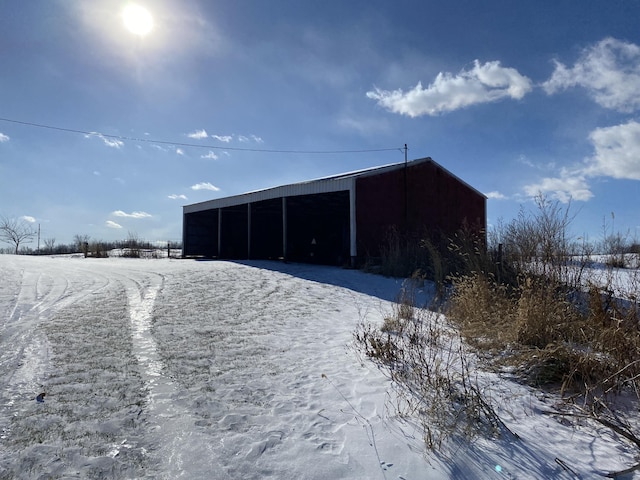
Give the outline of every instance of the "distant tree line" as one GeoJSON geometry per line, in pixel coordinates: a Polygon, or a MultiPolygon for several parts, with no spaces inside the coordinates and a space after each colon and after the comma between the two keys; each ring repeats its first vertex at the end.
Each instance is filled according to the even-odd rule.
{"type": "Polygon", "coordinates": [[[162,249],[174,250],[183,248],[181,242],[152,243],[141,239],[134,233],[130,232],[125,240],[105,241],[94,239],[85,234],[75,234],[72,243],[65,244],[56,242],[55,238],[51,237],[43,238],[39,247],[33,243],[39,233],[33,228],[32,224],[22,219],[16,219],[0,216],[0,241],[9,244],[10,247],[0,248],[0,254],[12,254],[35,255],[39,254],[52,255],[59,255],[81,253],[87,256],[106,257],[111,250],[120,250],[122,256],[141,257],[141,252],[162,249]]]}

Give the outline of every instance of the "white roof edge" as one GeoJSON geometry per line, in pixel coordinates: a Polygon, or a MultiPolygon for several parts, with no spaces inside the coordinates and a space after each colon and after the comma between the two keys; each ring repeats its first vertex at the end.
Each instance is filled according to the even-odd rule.
{"type": "Polygon", "coordinates": [[[344,178],[329,178],[286,185],[220,198],[183,206],[183,213],[190,213],[215,208],[222,208],[278,198],[285,197],[350,190],[353,186],[355,177],[348,177],[344,178]]]}

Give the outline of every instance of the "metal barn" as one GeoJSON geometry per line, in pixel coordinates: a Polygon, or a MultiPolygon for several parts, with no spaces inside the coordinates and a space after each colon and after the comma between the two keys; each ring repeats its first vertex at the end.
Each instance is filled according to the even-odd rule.
{"type": "Polygon", "coordinates": [[[428,157],[411,161],[384,166],[187,205],[183,207],[183,255],[187,257],[204,257],[228,259],[283,259],[291,261],[339,265],[352,264],[368,256],[379,256],[381,247],[390,229],[410,234],[440,233],[451,234],[465,225],[482,232],[486,225],[486,197],[428,157]]]}

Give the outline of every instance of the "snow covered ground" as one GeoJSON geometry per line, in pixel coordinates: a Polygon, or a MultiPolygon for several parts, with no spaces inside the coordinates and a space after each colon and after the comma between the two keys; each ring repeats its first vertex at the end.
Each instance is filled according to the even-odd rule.
{"type": "Polygon", "coordinates": [[[425,452],[420,431],[409,421],[397,418],[388,403],[394,394],[388,379],[366,359],[359,358],[351,345],[353,332],[360,321],[381,322],[402,286],[399,281],[347,269],[268,262],[238,262],[104,258],[0,256],[0,479],[25,478],[305,479],[592,478],[633,465],[638,459],[638,450],[602,427],[569,424],[539,411],[552,409],[555,399],[489,373],[481,375],[484,386],[506,424],[520,438],[452,444],[440,456],[425,452]]]}

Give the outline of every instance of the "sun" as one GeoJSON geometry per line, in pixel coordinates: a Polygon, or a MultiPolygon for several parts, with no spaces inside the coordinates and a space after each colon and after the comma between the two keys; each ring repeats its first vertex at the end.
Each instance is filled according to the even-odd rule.
{"type": "Polygon", "coordinates": [[[149,11],[145,8],[136,4],[129,4],[122,10],[122,17],[126,28],[133,34],[143,37],[150,33],[153,27],[153,18],[149,11]]]}

